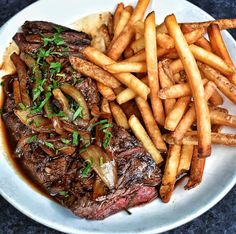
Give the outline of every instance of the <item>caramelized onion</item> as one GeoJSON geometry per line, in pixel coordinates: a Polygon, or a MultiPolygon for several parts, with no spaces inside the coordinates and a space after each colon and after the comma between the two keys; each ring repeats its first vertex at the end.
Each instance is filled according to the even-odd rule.
{"type": "Polygon", "coordinates": [[[67,84],[63,84],[60,88],[63,92],[70,96],[76,101],[78,105],[82,107],[83,119],[89,120],[90,119],[90,115],[88,107],[83,95],[82,94],[80,91],[71,85],[67,84]]]}
{"type": "Polygon", "coordinates": [[[109,189],[112,189],[116,187],[117,181],[117,174],[116,165],[114,160],[110,160],[109,156],[99,147],[95,145],[90,145],[85,151],[80,154],[81,156],[84,160],[88,160],[93,159],[93,162],[91,166],[94,171],[98,174],[102,181],[106,184],[109,189]],[[101,157],[103,162],[101,165],[101,157]]]}
{"type": "Polygon", "coordinates": [[[33,116],[30,114],[30,110],[28,109],[24,110],[14,110],[15,115],[19,118],[22,123],[27,126],[31,129],[38,132],[50,132],[54,131],[53,125],[52,124],[50,120],[39,115],[33,116]]]}

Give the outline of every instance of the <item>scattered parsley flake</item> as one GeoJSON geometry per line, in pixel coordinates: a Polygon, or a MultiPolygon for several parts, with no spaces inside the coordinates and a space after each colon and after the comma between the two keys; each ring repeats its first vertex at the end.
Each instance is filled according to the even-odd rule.
{"type": "Polygon", "coordinates": [[[73,145],[76,145],[77,147],[78,143],[78,132],[77,131],[73,131],[72,137],[72,141],[73,145]]]}

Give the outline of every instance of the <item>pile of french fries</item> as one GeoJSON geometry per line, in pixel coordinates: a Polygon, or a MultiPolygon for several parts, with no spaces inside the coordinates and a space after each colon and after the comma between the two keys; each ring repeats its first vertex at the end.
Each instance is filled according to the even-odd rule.
{"type": "Polygon", "coordinates": [[[165,165],[159,193],[163,202],[169,202],[177,180],[184,174],[189,174],[189,179],[184,189],[193,188],[201,182],[206,158],[211,155],[211,144],[220,144],[232,146],[236,146],[236,135],[220,133],[222,126],[236,127],[236,116],[229,114],[227,109],[220,107],[223,103],[223,95],[236,105],[236,69],[222,38],[221,29],[236,28],[236,19],[224,19],[198,23],[177,23],[175,15],[168,15],[162,24],[156,26],[155,12],[149,13],[143,22],[144,15],[150,0],[138,0],[136,7],[126,6],[122,3],[118,4],[107,25],[103,25],[104,40],[106,47],[105,52],[93,47],[84,48],[83,54],[88,61],[83,61],[79,58],[75,58],[79,70],[97,81],[99,91],[103,97],[101,107],[101,111],[112,114],[116,123],[126,129],[130,128],[135,136],[140,140],[157,164],[165,165]],[[163,158],[163,152],[167,152],[167,157],[163,158]],[[207,33],[209,40],[204,37],[207,33]]]}

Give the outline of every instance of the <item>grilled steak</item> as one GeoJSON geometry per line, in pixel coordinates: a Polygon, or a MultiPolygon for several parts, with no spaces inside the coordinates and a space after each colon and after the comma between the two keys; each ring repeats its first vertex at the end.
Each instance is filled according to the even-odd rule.
{"type": "Polygon", "coordinates": [[[111,122],[111,115],[99,111],[100,97],[96,84],[90,77],[86,77],[74,70],[70,64],[69,59],[70,51],[83,57],[78,48],[88,46],[91,39],[89,35],[47,22],[35,21],[25,23],[22,27],[22,32],[15,34],[14,39],[20,48],[21,52],[20,56],[13,54],[11,59],[17,68],[17,74],[4,77],[6,98],[3,110],[3,119],[8,129],[17,143],[15,154],[21,161],[24,167],[35,181],[60,203],[71,210],[74,214],[87,219],[102,219],[119,211],[151,201],[158,196],[156,187],[161,182],[161,171],[139,141],[128,131],[111,122]],[[102,157],[96,158],[95,153],[89,158],[85,158],[91,152],[102,152],[102,157]]]}

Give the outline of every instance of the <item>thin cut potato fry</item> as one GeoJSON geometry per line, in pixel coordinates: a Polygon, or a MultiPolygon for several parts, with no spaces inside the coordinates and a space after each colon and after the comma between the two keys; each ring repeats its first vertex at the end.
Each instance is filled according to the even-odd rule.
{"type": "Polygon", "coordinates": [[[138,39],[131,43],[130,47],[131,47],[135,54],[141,50],[145,48],[145,44],[144,37],[142,37],[138,39]]]}
{"type": "Polygon", "coordinates": [[[185,69],[184,68],[182,61],[179,59],[175,60],[170,64],[170,69],[171,69],[173,74],[177,73],[185,69]]]}
{"type": "Polygon", "coordinates": [[[122,32],[120,34],[112,44],[111,42],[111,45],[107,53],[108,57],[109,57],[114,60],[118,60],[123,52],[127,47],[132,39],[132,38],[134,34],[134,26],[133,28],[134,23],[142,19],[144,15],[150,0],[139,0],[131,16],[129,21],[122,32]]]}
{"type": "Polygon", "coordinates": [[[143,35],[144,35],[144,22],[142,21],[137,21],[137,23],[136,21],[134,25],[135,31],[135,32],[140,34],[143,35]]]}
{"type": "Polygon", "coordinates": [[[162,33],[157,33],[156,36],[157,45],[165,49],[169,49],[174,48],[174,41],[168,34],[162,33]]]}
{"type": "Polygon", "coordinates": [[[201,183],[204,170],[205,164],[205,158],[199,158],[198,155],[198,148],[196,145],[193,150],[193,155],[191,165],[191,167],[189,179],[187,183],[184,188],[186,189],[190,189],[195,187],[201,183]]]}
{"type": "Polygon", "coordinates": [[[124,52],[124,58],[127,59],[133,56],[134,54],[133,50],[129,47],[127,47],[124,52]]]}
{"type": "MultiPolygon", "coordinates": [[[[164,67],[163,69],[163,64],[166,62],[164,61],[160,62],[159,61],[158,68],[160,84],[161,88],[167,88],[173,86],[174,82],[173,84],[172,76],[170,79],[170,77],[172,74],[165,72],[164,67]]],[[[172,99],[168,99],[164,101],[165,114],[168,115],[168,113],[172,110],[174,105],[175,105],[176,101],[174,98],[172,99]]]]}
{"type": "Polygon", "coordinates": [[[121,61],[123,62],[120,62],[104,66],[103,68],[109,72],[112,73],[125,73],[129,72],[136,73],[145,73],[147,71],[147,67],[145,62],[127,62],[121,61]]]}
{"type": "Polygon", "coordinates": [[[205,37],[202,37],[196,41],[195,44],[200,47],[210,52],[212,52],[212,50],[211,46],[209,42],[205,37]]]}
{"type": "Polygon", "coordinates": [[[107,100],[112,101],[116,99],[116,96],[113,90],[110,88],[101,83],[97,82],[97,86],[98,90],[102,95],[102,96],[106,98],[107,100]]]}
{"type": "MultiPolygon", "coordinates": [[[[121,74],[116,74],[115,76],[120,82],[124,84],[131,89],[145,100],[147,99],[147,95],[149,94],[150,90],[147,85],[146,85],[141,81],[133,75],[129,73],[119,73],[121,74]]],[[[92,62],[101,67],[107,65],[115,63],[113,62],[115,61],[111,59],[99,51],[94,48],[87,46],[83,51],[84,56],[92,62]]]]}
{"type": "MultiPolygon", "coordinates": [[[[236,146],[236,135],[232,134],[222,133],[216,133],[212,132],[211,135],[212,144],[217,144],[231,146],[236,146]]],[[[180,144],[189,145],[198,145],[198,141],[197,132],[187,132],[186,134],[180,143],[180,144]]],[[[169,144],[175,144],[174,138],[170,135],[169,134],[165,134],[161,137],[169,144]]]]}
{"type": "Polygon", "coordinates": [[[144,35],[145,41],[145,45],[146,59],[147,67],[148,81],[150,89],[150,94],[151,104],[155,120],[160,124],[163,126],[164,125],[165,117],[163,105],[161,100],[158,95],[159,89],[158,67],[157,61],[156,44],[156,31],[155,20],[155,16],[154,12],[151,12],[147,17],[145,20],[145,31],[144,35]]]}
{"type": "MultiPolygon", "coordinates": [[[[180,83],[182,84],[178,84],[165,88],[161,89],[159,92],[159,96],[161,99],[178,98],[186,96],[190,96],[192,93],[190,87],[188,83],[180,83]]],[[[206,79],[205,79],[202,80],[203,84],[204,85],[209,81],[206,79]]]]}
{"type": "MultiPolygon", "coordinates": [[[[210,24],[214,23],[219,25],[221,30],[233,28],[236,28],[236,19],[217,19],[219,20],[214,20],[210,21],[193,23],[192,22],[188,23],[181,23],[180,25],[182,29],[183,25],[185,27],[187,27],[192,31],[196,29],[203,28],[207,28],[210,24]]],[[[166,26],[164,22],[163,23],[157,26],[156,31],[162,33],[168,33],[167,27],[166,26]]]]}
{"type": "Polygon", "coordinates": [[[85,75],[90,77],[103,84],[111,88],[116,88],[120,86],[121,84],[115,77],[106,71],[90,62],[79,58],[80,57],[70,57],[70,62],[74,69],[80,72],[85,75]]]}
{"type": "Polygon", "coordinates": [[[216,54],[220,57],[230,66],[234,66],[233,62],[232,61],[225,45],[225,44],[221,35],[220,29],[218,24],[211,24],[207,29],[208,34],[211,44],[213,51],[216,54]]]}
{"type": "Polygon", "coordinates": [[[149,134],[149,135],[157,149],[161,151],[166,151],[167,149],[166,145],[162,138],[161,133],[155,120],[150,107],[149,106],[148,102],[139,97],[136,97],[135,100],[139,110],[142,116],[142,118],[145,124],[147,131],[149,134]]]}
{"type": "Polygon", "coordinates": [[[198,65],[200,69],[204,75],[207,79],[213,81],[219,90],[235,104],[236,104],[236,88],[226,77],[222,75],[217,71],[209,66],[205,64],[198,62],[198,65]]]}
{"type": "MultiPolygon", "coordinates": [[[[211,24],[207,29],[210,40],[214,53],[215,53],[220,57],[230,66],[234,67],[234,64],[227,49],[221,34],[220,30],[219,25],[215,24],[211,24]]],[[[231,82],[235,85],[236,85],[236,73],[232,74],[234,75],[228,77],[231,82]]]]}
{"type": "Polygon", "coordinates": [[[129,12],[131,14],[132,14],[134,9],[133,8],[131,5],[129,5],[125,7],[125,10],[129,12]]]}
{"type": "Polygon", "coordinates": [[[210,114],[211,124],[213,124],[227,126],[236,128],[236,116],[232,115],[228,115],[230,114],[223,112],[225,111],[215,110],[210,110],[210,114]]]}
{"type": "Polygon", "coordinates": [[[169,150],[165,165],[164,173],[162,179],[162,181],[159,193],[160,193],[160,196],[163,202],[169,202],[170,199],[173,191],[174,190],[174,186],[175,184],[178,171],[178,167],[180,159],[181,147],[180,145],[171,145],[169,150]]]}
{"type": "MultiPolygon", "coordinates": [[[[196,113],[196,106],[192,105],[194,106],[191,106],[182,119],[179,123],[174,132],[173,133],[173,138],[174,138],[176,143],[179,145],[185,134],[191,127],[197,118],[196,113]]],[[[214,86],[213,82],[208,82],[205,87],[205,100],[207,101],[211,96],[214,90],[214,86]]],[[[203,139],[206,140],[208,139],[203,139]]]]}
{"type": "Polygon", "coordinates": [[[176,174],[180,175],[187,172],[188,171],[189,171],[191,163],[193,152],[194,146],[190,145],[182,145],[180,160],[178,168],[178,173],[176,174]]]}
{"type": "Polygon", "coordinates": [[[101,103],[101,111],[107,113],[111,113],[110,106],[109,105],[109,101],[105,98],[103,96],[101,103]]]}
{"type": "Polygon", "coordinates": [[[110,39],[109,31],[107,25],[103,24],[98,30],[98,34],[100,34],[104,41],[106,49],[108,48],[111,42],[111,37],[110,39]]]}
{"type": "Polygon", "coordinates": [[[221,96],[219,92],[215,89],[214,93],[212,95],[209,100],[210,103],[215,106],[222,105],[224,101],[223,97],[221,96]]]}
{"type": "Polygon", "coordinates": [[[125,62],[142,62],[146,61],[146,55],[144,50],[143,50],[141,51],[140,51],[127,59],[123,60],[125,62]]]}
{"type": "Polygon", "coordinates": [[[130,12],[126,10],[122,10],[121,14],[120,12],[120,17],[118,22],[117,23],[114,33],[113,41],[114,40],[120,35],[120,34],[128,22],[131,16],[131,13],[130,12]]]}
{"type": "Polygon", "coordinates": [[[183,23],[182,25],[191,27],[192,29],[193,30],[199,28],[205,27],[206,28],[211,24],[218,24],[221,30],[233,28],[236,28],[236,19],[220,19],[216,20],[208,21],[204,22],[192,23],[183,23]]]}
{"type": "Polygon", "coordinates": [[[228,66],[221,58],[214,54],[202,48],[195,45],[190,45],[189,47],[194,56],[197,60],[206,64],[218,70],[223,74],[227,76],[227,75],[231,75],[234,73],[234,69],[233,68],[228,66]]]}
{"type": "MultiPolygon", "coordinates": [[[[164,33],[157,33],[157,45],[158,45],[163,48],[167,49],[171,49],[175,47],[174,41],[171,37],[164,33]]],[[[203,35],[205,31],[203,28],[201,28],[184,34],[184,36],[188,44],[192,44],[199,40],[203,35]]]]}
{"type": "Polygon", "coordinates": [[[178,53],[184,66],[192,92],[193,95],[197,118],[197,122],[199,141],[199,151],[200,155],[204,157],[210,155],[211,151],[211,134],[210,136],[211,129],[210,118],[207,103],[204,97],[204,90],[200,72],[197,66],[197,64],[183,35],[174,15],[166,16],[165,23],[169,33],[175,41],[175,46],[178,53]]]}
{"type": "Polygon", "coordinates": [[[130,128],[129,127],[128,121],[125,114],[120,106],[113,102],[111,102],[110,105],[111,112],[113,117],[114,117],[115,121],[117,124],[118,125],[126,129],[130,128]]]}
{"type": "Polygon", "coordinates": [[[191,99],[188,95],[187,97],[183,97],[178,99],[172,110],[172,112],[171,110],[167,116],[166,116],[164,128],[169,130],[174,131],[182,118],[190,102],[191,99]]]}
{"type": "MultiPolygon", "coordinates": [[[[119,105],[120,103],[120,105],[129,101],[136,97],[137,95],[134,91],[129,88],[127,88],[118,94],[117,95],[116,100],[119,105]]],[[[146,77],[141,80],[143,83],[148,84],[148,78],[146,77]]]]}
{"type": "Polygon", "coordinates": [[[162,156],[153,143],[142,125],[138,119],[135,115],[132,115],[129,119],[129,125],[132,131],[137,138],[143,145],[144,147],[147,151],[152,157],[154,161],[158,164],[160,164],[163,160],[162,156]]]}
{"type": "Polygon", "coordinates": [[[120,18],[121,13],[124,9],[124,4],[121,2],[120,4],[119,2],[114,13],[113,20],[113,34],[115,31],[120,18]]]}

